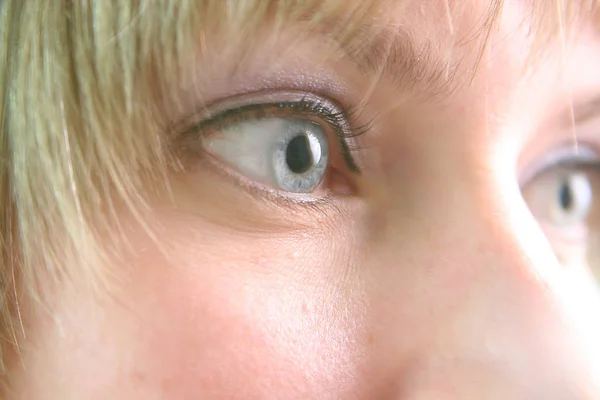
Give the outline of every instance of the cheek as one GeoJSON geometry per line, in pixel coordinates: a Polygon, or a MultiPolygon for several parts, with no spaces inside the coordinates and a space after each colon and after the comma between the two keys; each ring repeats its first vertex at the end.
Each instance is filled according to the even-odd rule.
{"type": "MultiPolygon", "coordinates": [[[[295,286],[283,277],[264,276],[250,278],[244,270],[251,269],[254,265],[241,263],[228,270],[232,265],[214,264],[198,273],[153,277],[148,287],[168,285],[170,290],[155,288],[138,294],[136,302],[147,298],[140,306],[142,314],[140,323],[146,327],[146,338],[139,343],[138,354],[151,381],[162,380],[167,389],[179,391],[181,396],[193,394],[200,390],[230,398],[246,398],[251,393],[259,397],[282,392],[287,397],[294,393],[300,398],[311,397],[324,389],[333,390],[332,385],[343,386],[343,376],[353,372],[356,350],[351,348],[352,337],[356,334],[351,323],[352,311],[345,310],[342,298],[325,298],[324,294],[300,284],[295,286]],[[221,275],[220,268],[227,271],[221,275]]],[[[284,260],[272,258],[268,267],[280,270],[289,267],[284,260]]]]}
{"type": "Polygon", "coordinates": [[[153,397],[160,393],[167,398],[324,398],[322,393],[331,393],[334,399],[355,391],[356,380],[362,361],[362,335],[365,310],[356,281],[342,278],[342,269],[320,254],[328,254],[322,246],[309,241],[291,244],[285,240],[235,239],[217,235],[206,235],[201,242],[188,235],[170,235],[181,239],[166,252],[161,252],[149,243],[134,243],[136,247],[146,249],[125,264],[128,274],[123,291],[113,298],[91,302],[83,295],[64,300],[50,328],[62,330],[48,347],[62,350],[52,352],[59,366],[52,366],[71,385],[78,385],[82,398],[94,398],[92,393],[102,393],[97,398],[130,398],[141,395],[153,397]],[[320,251],[293,251],[312,248],[320,251]],[[76,377],[73,381],[63,375],[76,377]]]}

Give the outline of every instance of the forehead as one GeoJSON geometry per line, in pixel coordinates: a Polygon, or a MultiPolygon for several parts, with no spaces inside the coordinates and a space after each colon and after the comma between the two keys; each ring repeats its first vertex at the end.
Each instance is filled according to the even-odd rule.
{"type": "MultiPolygon", "coordinates": [[[[575,0],[571,1],[551,0],[516,0],[512,1],[496,0],[305,0],[297,2],[258,0],[246,0],[243,7],[223,7],[224,2],[210,0],[204,3],[210,11],[220,10],[230,24],[219,24],[216,31],[228,30],[228,39],[239,40],[252,40],[251,32],[262,27],[266,23],[275,23],[269,28],[275,36],[279,29],[285,30],[298,24],[308,32],[316,31],[329,34],[351,51],[361,51],[378,43],[389,42],[390,37],[399,32],[410,38],[416,48],[428,47],[439,53],[452,52],[458,47],[479,47],[480,52],[490,41],[495,33],[506,36],[498,41],[503,41],[511,34],[507,32],[519,30],[524,39],[531,45],[530,52],[535,53],[553,45],[558,41],[567,42],[572,35],[586,29],[600,31],[600,0],[575,0]],[[238,35],[240,29],[244,31],[244,35],[238,35]]],[[[223,22],[223,19],[209,17],[205,27],[210,30],[213,25],[210,20],[223,22]]]]}
{"type": "Polygon", "coordinates": [[[238,3],[241,7],[224,7],[226,3],[215,0],[202,1],[204,11],[213,11],[220,8],[226,9],[227,15],[233,19],[240,18],[246,21],[273,17],[286,20],[308,20],[328,26],[331,30],[342,31],[350,31],[358,26],[371,23],[399,23],[422,27],[423,23],[432,22],[439,26],[459,24],[466,17],[475,17],[473,35],[477,29],[492,24],[507,8],[518,9],[533,27],[533,34],[542,30],[556,31],[559,26],[566,28],[579,25],[583,20],[593,19],[597,27],[600,20],[600,0],[574,0],[570,1],[554,0],[380,0],[307,0],[297,1],[261,0],[245,0],[238,3]],[[248,19],[250,15],[258,17],[248,19]]]}
{"type": "Polygon", "coordinates": [[[175,59],[185,59],[191,48],[203,47],[213,41],[222,41],[221,46],[231,47],[242,41],[240,48],[249,50],[261,44],[255,41],[256,33],[267,28],[269,35],[277,36],[279,31],[289,31],[294,28],[304,34],[313,32],[326,33],[351,51],[361,51],[377,42],[386,42],[390,32],[404,32],[419,48],[430,47],[439,52],[451,52],[458,46],[485,47],[502,20],[526,30],[534,52],[559,39],[565,42],[570,34],[589,26],[597,30],[600,26],[600,0],[422,0],[310,0],[292,1],[270,0],[239,0],[234,8],[222,0],[182,0],[178,2],[163,0],[141,8],[123,28],[119,28],[119,39],[128,31],[135,31],[154,46],[175,35],[177,46],[175,59]],[[129,29],[136,26],[142,29],[129,29]]]}
{"type": "MultiPolygon", "coordinates": [[[[559,108],[572,108],[576,102],[571,95],[580,93],[585,103],[590,92],[598,93],[600,41],[598,13],[600,2],[563,2],[552,0],[529,1],[461,0],[389,1],[351,2],[342,5],[336,0],[322,2],[315,10],[316,29],[339,38],[345,49],[371,77],[391,76],[394,83],[400,83],[401,89],[394,93],[406,92],[407,85],[415,85],[417,93],[437,94],[444,91],[457,93],[453,73],[463,74],[461,86],[471,88],[467,90],[477,103],[483,93],[492,108],[495,93],[500,98],[508,96],[507,91],[520,98],[537,97],[528,103],[540,105],[539,114],[544,114],[547,103],[539,98],[563,98],[565,104],[555,104],[559,108]],[[335,15],[348,16],[343,22],[335,22],[335,15]],[[537,73],[535,78],[526,76],[533,68],[537,73]],[[529,89],[543,81],[535,91],[529,89]],[[363,12],[355,12],[360,7],[367,7],[363,12]],[[504,88],[490,92],[489,87],[504,88]],[[547,82],[554,82],[553,87],[548,87],[547,82]]],[[[590,108],[586,106],[572,110],[571,118],[577,118],[578,111],[590,108]]]]}
{"type": "Polygon", "coordinates": [[[539,50],[556,49],[569,41],[571,32],[579,32],[586,26],[599,27],[591,22],[598,12],[599,0],[579,1],[539,0],[306,0],[296,1],[264,0],[241,0],[233,7],[220,0],[182,0],[178,2],[164,0],[152,3],[133,15],[132,20],[118,32],[116,39],[123,45],[109,49],[126,52],[125,42],[137,50],[128,53],[140,54],[140,61],[151,64],[149,71],[159,71],[167,93],[172,91],[172,81],[178,84],[190,75],[203,86],[203,79],[214,85],[214,75],[227,74],[228,68],[220,63],[216,71],[211,70],[217,57],[233,64],[249,63],[254,59],[274,61],[293,55],[304,63],[318,63],[321,57],[337,57],[324,45],[320,55],[313,49],[315,41],[322,46],[328,38],[359,64],[369,78],[391,72],[410,73],[396,82],[445,82],[458,61],[468,70],[479,71],[486,50],[490,56],[510,42],[512,53],[524,59],[520,64],[526,65],[529,55],[538,56],[539,50]],[[140,52],[136,37],[140,39],[146,52],[140,52]],[[274,39],[278,48],[275,52],[269,41],[274,39]],[[409,79],[416,76],[422,79],[409,79]]]}

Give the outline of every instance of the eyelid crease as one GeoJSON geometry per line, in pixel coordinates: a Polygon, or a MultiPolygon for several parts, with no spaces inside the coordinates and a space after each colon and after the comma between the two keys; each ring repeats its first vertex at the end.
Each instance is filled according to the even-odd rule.
{"type": "Polygon", "coordinates": [[[526,170],[519,179],[519,183],[521,187],[527,184],[545,171],[551,168],[564,167],[571,167],[575,165],[598,166],[600,169],[600,153],[591,145],[582,142],[575,152],[572,146],[567,146],[559,147],[550,152],[544,157],[526,170]]]}
{"type": "MultiPolygon", "coordinates": [[[[184,142],[195,139],[198,134],[212,128],[216,129],[242,121],[247,120],[274,117],[296,117],[307,116],[316,117],[327,123],[334,131],[338,140],[342,156],[349,171],[356,174],[360,174],[360,169],[352,154],[359,149],[358,146],[350,148],[349,140],[354,139],[368,132],[372,127],[372,120],[361,126],[354,126],[351,121],[358,111],[356,107],[343,108],[332,101],[318,96],[301,93],[288,92],[296,96],[296,99],[288,101],[274,101],[243,105],[238,98],[230,102],[229,109],[227,102],[214,112],[210,108],[203,108],[202,113],[196,114],[195,119],[200,119],[200,122],[187,124],[186,128],[178,134],[177,142],[184,142]],[[289,115],[278,116],[276,112],[289,113],[289,115]],[[245,117],[250,113],[255,113],[255,116],[245,117]]],[[[261,94],[254,94],[254,98],[261,94]]],[[[272,98],[277,98],[275,93],[272,98]]],[[[249,94],[243,97],[248,98],[249,94]]]]}

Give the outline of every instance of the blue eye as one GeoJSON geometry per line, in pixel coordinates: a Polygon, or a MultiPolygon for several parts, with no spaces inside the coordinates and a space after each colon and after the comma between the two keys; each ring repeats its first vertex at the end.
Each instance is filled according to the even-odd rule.
{"type": "Polygon", "coordinates": [[[530,191],[539,191],[539,196],[538,203],[543,203],[538,210],[533,210],[543,215],[546,221],[556,226],[565,227],[572,225],[585,224],[591,210],[594,199],[591,172],[582,167],[578,167],[567,169],[558,169],[546,172],[545,176],[540,177],[535,183],[536,187],[530,189],[530,191]],[[541,200],[543,196],[546,200],[541,200]]]}
{"type": "Polygon", "coordinates": [[[345,196],[355,194],[354,177],[361,173],[354,156],[359,148],[358,137],[370,130],[370,123],[362,125],[358,123],[361,118],[351,118],[357,111],[353,106],[343,108],[334,101],[312,93],[291,91],[278,91],[247,94],[222,101],[215,106],[203,110],[201,115],[192,117],[196,122],[181,134],[182,149],[192,150],[192,154],[206,155],[220,167],[224,167],[244,178],[250,186],[282,194],[292,194],[309,195],[313,198],[334,195],[345,196]]]}
{"type": "Polygon", "coordinates": [[[532,214],[539,221],[555,251],[558,258],[563,265],[587,265],[598,277],[600,282],[600,179],[600,159],[592,149],[583,148],[577,153],[569,148],[549,155],[548,159],[522,187],[523,196],[532,214]]]}
{"type": "Polygon", "coordinates": [[[555,198],[556,205],[554,215],[554,219],[568,223],[572,221],[577,222],[586,219],[589,214],[593,201],[593,190],[589,175],[583,171],[575,171],[564,175],[557,183],[555,198]]]}
{"type": "Polygon", "coordinates": [[[597,157],[593,153],[574,156],[567,153],[543,168],[536,174],[523,186],[522,191],[532,213],[543,223],[558,229],[571,229],[577,227],[592,227],[590,218],[598,205],[598,184],[600,177],[597,157]]]}
{"type": "Polygon", "coordinates": [[[309,119],[265,117],[256,119],[243,120],[224,126],[214,134],[203,136],[202,143],[204,150],[248,178],[258,181],[277,190],[295,193],[312,193],[323,181],[329,162],[329,152],[328,137],[323,126],[309,119]]]}

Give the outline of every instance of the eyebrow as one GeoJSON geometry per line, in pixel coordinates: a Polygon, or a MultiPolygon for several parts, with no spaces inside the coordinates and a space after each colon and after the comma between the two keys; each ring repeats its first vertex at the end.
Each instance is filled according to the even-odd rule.
{"type": "Polygon", "coordinates": [[[434,96],[449,94],[453,88],[452,84],[457,70],[457,65],[452,65],[448,57],[445,61],[441,55],[434,51],[432,43],[417,44],[414,37],[404,30],[387,28],[374,33],[368,32],[360,34],[350,43],[342,46],[349,58],[358,68],[365,75],[373,76],[379,79],[384,78],[390,81],[395,90],[409,91],[419,95],[434,96]]]}
{"type": "MultiPolygon", "coordinates": [[[[456,87],[455,80],[460,60],[453,65],[448,58],[444,60],[441,55],[434,51],[432,43],[426,43],[417,47],[415,38],[405,31],[397,29],[386,28],[378,32],[371,32],[367,27],[364,33],[359,34],[348,44],[342,47],[350,60],[356,64],[358,68],[363,74],[381,79],[384,77],[392,82],[394,90],[409,91],[411,95],[433,97],[449,95],[456,87]]],[[[567,112],[563,118],[565,125],[581,125],[595,119],[600,118],[600,93],[594,97],[574,103],[572,108],[567,112]]]]}

